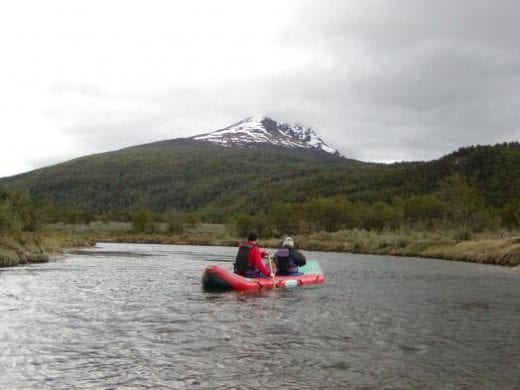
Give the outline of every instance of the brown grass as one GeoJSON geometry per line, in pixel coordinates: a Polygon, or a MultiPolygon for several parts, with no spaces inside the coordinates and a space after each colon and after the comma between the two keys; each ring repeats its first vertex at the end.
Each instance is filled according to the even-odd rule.
{"type": "MultiPolygon", "coordinates": [[[[304,250],[330,251],[417,257],[425,257],[501,265],[508,266],[520,266],[520,234],[505,238],[493,237],[493,233],[485,233],[473,240],[461,241],[455,239],[459,232],[418,232],[408,231],[386,232],[370,232],[362,230],[352,230],[333,233],[320,233],[304,236],[296,236],[295,240],[298,247],[304,250]]],[[[282,240],[267,240],[265,244],[271,247],[277,247],[282,240]]]]}
{"type": "Polygon", "coordinates": [[[481,263],[496,264],[508,266],[516,266],[520,265],[520,236],[506,239],[488,239],[482,240],[461,242],[450,245],[443,245],[429,248],[423,252],[425,256],[430,257],[441,258],[481,263]]]}
{"type": "Polygon", "coordinates": [[[5,235],[0,237],[0,267],[13,266],[31,263],[48,262],[51,256],[61,253],[66,249],[76,247],[92,245],[94,243],[87,238],[74,235],[65,235],[55,232],[51,234],[47,233],[41,233],[37,234],[31,233],[21,233],[13,235],[5,235]]]}
{"type": "MultiPolygon", "coordinates": [[[[331,233],[322,232],[304,235],[293,236],[297,247],[304,250],[342,252],[434,258],[501,265],[520,268],[520,232],[514,232],[509,237],[501,238],[499,232],[487,232],[475,235],[473,240],[460,241],[460,231],[412,231],[408,230],[385,232],[372,232],[356,229],[331,233]]],[[[150,234],[132,232],[129,224],[115,223],[96,223],[89,225],[56,225],[48,227],[46,231],[39,234],[29,234],[5,237],[0,237],[0,267],[48,260],[50,255],[61,253],[64,249],[90,245],[96,242],[115,242],[138,243],[235,246],[240,240],[223,225],[205,224],[185,227],[185,232],[181,234],[170,234],[163,230],[150,234]]],[[[276,248],[280,246],[283,237],[260,240],[261,248],[276,248]]]]}

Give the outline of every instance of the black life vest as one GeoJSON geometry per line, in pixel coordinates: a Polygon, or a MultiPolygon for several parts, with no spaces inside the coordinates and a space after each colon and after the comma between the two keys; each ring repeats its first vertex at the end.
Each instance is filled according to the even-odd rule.
{"type": "Polygon", "coordinates": [[[275,261],[278,273],[287,273],[292,272],[292,268],[294,268],[294,264],[291,260],[290,254],[290,250],[286,248],[282,248],[282,249],[277,250],[275,254],[275,261]]]}
{"type": "Polygon", "coordinates": [[[254,246],[247,243],[240,243],[239,247],[234,265],[234,273],[241,275],[246,275],[246,274],[250,268],[248,258],[249,253],[250,249],[254,246]]]}

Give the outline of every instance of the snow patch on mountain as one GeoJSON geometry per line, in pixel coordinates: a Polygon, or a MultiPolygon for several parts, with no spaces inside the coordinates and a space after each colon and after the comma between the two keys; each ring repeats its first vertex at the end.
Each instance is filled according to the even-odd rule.
{"type": "Polygon", "coordinates": [[[290,148],[301,148],[319,150],[332,154],[339,154],[336,150],[328,146],[315,134],[313,130],[295,123],[281,123],[264,116],[257,115],[243,120],[233,124],[223,129],[193,137],[193,139],[206,141],[222,145],[227,147],[236,146],[245,146],[257,144],[268,144],[290,148]]]}

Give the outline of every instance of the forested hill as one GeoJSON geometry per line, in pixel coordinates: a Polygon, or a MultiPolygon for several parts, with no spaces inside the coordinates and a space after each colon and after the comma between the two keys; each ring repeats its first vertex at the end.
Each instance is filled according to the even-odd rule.
{"type": "Polygon", "coordinates": [[[133,211],[143,207],[158,212],[170,210],[195,211],[209,220],[219,221],[236,214],[255,214],[269,211],[274,204],[287,203],[300,203],[320,198],[339,198],[369,204],[380,202],[390,203],[416,195],[440,194],[452,177],[461,178],[473,186],[488,208],[499,208],[520,195],[520,143],[513,143],[463,148],[436,161],[398,163],[389,165],[360,162],[325,153],[291,150],[275,147],[237,147],[227,148],[202,141],[179,139],[140,146],[107,153],[88,156],[16,176],[0,180],[0,189],[8,191],[15,189],[26,189],[34,199],[51,202],[61,207],[98,213],[113,211],[133,211]]]}
{"type": "Polygon", "coordinates": [[[458,173],[465,176],[476,184],[487,205],[491,207],[500,207],[509,201],[520,197],[520,142],[498,144],[494,146],[477,146],[460,148],[459,150],[440,159],[423,164],[417,174],[422,175],[433,184],[430,190],[435,190],[440,182],[451,175],[458,173]]]}
{"type": "Polygon", "coordinates": [[[361,167],[365,164],[324,153],[301,150],[289,150],[273,146],[241,147],[226,148],[206,142],[187,139],[177,139],[123,149],[118,151],[88,156],[16,176],[0,180],[0,187],[5,190],[22,189],[29,191],[33,198],[50,201],[63,207],[96,212],[105,212],[113,210],[130,211],[139,208],[148,208],[155,211],[163,211],[171,209],[190,210],[215,207],[221,213],[233,210],[253,211],[268,204],[274,199],[293,201],[303,200],[316,191],[308,187],[313,178],[331,171],[346,173],[354,167],[361,167]]]}

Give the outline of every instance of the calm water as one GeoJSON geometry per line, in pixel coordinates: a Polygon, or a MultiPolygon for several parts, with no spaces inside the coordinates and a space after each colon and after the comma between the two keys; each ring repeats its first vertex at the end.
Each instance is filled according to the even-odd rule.
{"type": "Polygon", "coordinates": [[[99,244],[95,248],[68,255],[59,262],[0,270],[0,389],[128,389],[132,388],[255,389],[261,388],[314,389],[360,388],[365,389],[507,389],[520,388],[520,274],[504,268],[455,262],[329,253],[307,253],[308,257],[319,261],[327,278],[325,285],[257,293],[209,293],[201,290],[200,277],[204,266],[219,261],[230,268],[235,248],[212,247],[111,244],[99,244]]]}

